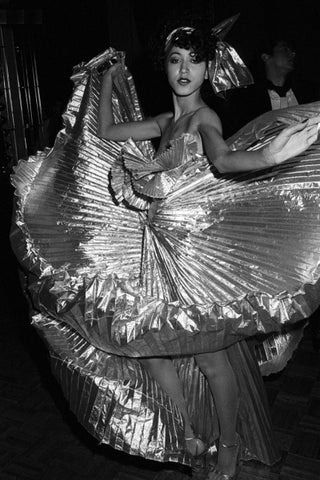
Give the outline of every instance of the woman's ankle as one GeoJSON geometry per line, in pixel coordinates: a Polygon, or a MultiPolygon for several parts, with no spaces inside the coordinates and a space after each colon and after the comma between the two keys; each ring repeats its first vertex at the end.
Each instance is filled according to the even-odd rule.
{"type": "Polygon", "coordinates": [[[219,439],[218,456],[216,467],[216,469],[224,474],[230,475],[234,475],[237,469],[239,460],[240,444],[240,438],[237,434],[234,439],[228,437],[228,441],[224,442],[222,438],[219,439]]]}
{"type": "Polygon", "coordinates": [[[238,446],[238,445],[240,442],[240,438],[238,434],[236,433],[233,435],[231,435],[226,437],[220,436],[219,441],[219,446],[222,445],[226,448],[230,448],[238,446]]]}

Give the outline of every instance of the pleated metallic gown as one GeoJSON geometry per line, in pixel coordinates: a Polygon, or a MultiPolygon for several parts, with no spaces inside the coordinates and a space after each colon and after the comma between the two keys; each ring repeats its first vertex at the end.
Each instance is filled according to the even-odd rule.
{"type": "MultiPolygon", "coordinates": [[[[33,304],[32,322],[47,342],[54,372],[73,411],[84,427],[101,442],[129,453],[154,460],[191,463],[184,447],[184,430],[182,416],[175,404],[141,366],[138,358],[150,356],[171,356],[180,376],[195,431],[210,445],[220,434],[214,406],[206,381],[194,361],[193,354],[215,351],[226,347],[239,384],[240,402],[238,429],[242,439],[242,457],[273,464],[277,457],[263,385],[256,358],[262,371],[269,373],[283,367],[301,336],[301,330],[293,327],[311,314],[318,305],[320,245],[320,152],[318,141],[303,154],[277,167],[239,175],[219,175],[197,148],[197,139],[187,133],[176,139],[163,154],[156,156],[151,142],[114,142],[101,139],[96,136],[100,73],[118,53],[110,48],[93,59],[76,67],[73,74],[74,90],[64,114],[64,128],[57,136],[54,147],[19,162],[12,177],[16,198],[15,219],[11,235],[13,249],[27,273],[27,289],[33,304]],[[246,338],[264,338],[268,339],[253,353],[246,338]]],[[[252,150],[262,148],[286,125],[319,113],[320,102],[266,114],[247,125],[228,141],[232,149],[252,150]]],[[[112,100],[115,122],[141,120],[142,116],[132,77],[124,69],[115,80],[112,100]]]]}

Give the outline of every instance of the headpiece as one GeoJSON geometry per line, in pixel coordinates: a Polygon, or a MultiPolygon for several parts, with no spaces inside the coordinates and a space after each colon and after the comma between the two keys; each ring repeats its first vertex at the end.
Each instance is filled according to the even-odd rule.
{"type": "Polygon", "coordinates": [[[166,51],[170,43],[174,40],[173,38],[176,33],[181,33],[179,32],[183,31],[187,34],[190,34],[196,29],[192,27],[179,27],[170,32],[165,41],[165,49],[166,51]]]}
{"type": "MultiPolygon", "coordinates": [[[[214,59],[209,61],[208,66],[209,80],[215,93],[222,94],[226,91],[235,88],[243,87],[254,83],[252,75],[234,48],[223,40],[227,33],[228,33],[239,16],[239,13],[223,21],[211,30],[211,34],[217,38],[214,59]]],[[[192,27],[184,26],[173,30],[167,37],[165,43],[165,50],[174,39],[174,35],[183,31],[190,35],[195,29],[192,27]]]]}

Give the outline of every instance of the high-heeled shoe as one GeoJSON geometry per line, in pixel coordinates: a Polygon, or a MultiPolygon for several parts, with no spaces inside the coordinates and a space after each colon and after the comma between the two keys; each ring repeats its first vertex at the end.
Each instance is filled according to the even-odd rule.
{"type": "Polygon", "coordinates": [[[221,442],[219,442],[219,449],[222,448],[231,449],[231,448],[235,449],[235,471],[231,474],[224,473],[216,467],[210,472],[206,478],[206,480],[236,480],[239,474],[241,468],[240,459],[240,450],[241,445],[240,438],[237,434],[237,443],[232,444],[228,445],[221,442]]]}
{"type": "Polygon", "coordinates": [[[208,447],[200,438],[196,437],[189,437],[185,438],[185,443],[186,449],[192,458],[191,470],[192,472],[192,479],[195,480],[199,479],[203,479],[206,469],[206,455],[208,451],[208,447]]]}

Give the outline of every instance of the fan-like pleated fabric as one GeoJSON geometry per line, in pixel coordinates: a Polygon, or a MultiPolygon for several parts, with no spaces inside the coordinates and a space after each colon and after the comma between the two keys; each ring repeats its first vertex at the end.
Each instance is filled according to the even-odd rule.
{"type": "MultiPolygon", "coordinates": [[[[81,424],[97,439],[129,454],[142,456],[148,459],[165,462],[169,461],[190,464],[191,460],[184,450],[184,438],[183,419],[177,407],[143,368],[137,360],[108,354],[92,346],[70,327],[42,314],[34,315],[33,322],[49,346],[53,372],[60,384],[72,410],[81,424]]],[[[263,383],[256,360],[245,340],[228,348],[229,359],[236,375],[240,394],[239,416],[237,429],[242,439],[242,448],[241,457],[245,460],[255,459],[270,465],[278,460],[278,450],[272,431],[267,402],[263,383]]],[[[184,394],[188,401],[188,407],[195,431],[209,445],[213,445],[220,433],[214,404],[205,378],[201,373],[192,356],[173,358],[183,387],[184,394]]]]}
{"type": "MultiPolygon", "coordinates": [[[[29,289],[35,310],[33,322],[48,342],[55,373],[80,422],[101,441],[130,453],[161,461],[191,462],[183,450],[183,424],[178,409],[142,368],[136,357],[172,355],[181,376],[196,430],[210,443],[218,436],[217,419],[207,384],[194,363],[193,354],[229,347],[230,359],[236,371],[242,398],[238,429],[243,439],[243,456],[272,464],[277,457],[274,447],[261,379],[244,341],[244,337],[282,331],[283,327],[308,316],[317,305],[319,285],[319,143],[315,144],[303,155],[271,170],[223,178],[213,172],[206,158],[194,150],[194,138],[182,135],[163,156],[156,158],[150,142],[113,143],[96,137],[100,81],[99,73],[117,53],[110,49],[74,70],[74,91],[64,115],[65,128],[58,134],[54,147],[19,163],[12,178],[16,194],[16,217],[11,236],[16,255],[29,273],[29,289]]],[[[231,148],[256,149],[266,144],[288,123],[319,113],[320,104],[316,103],[262,117],[239,132],[230,142],[231,148]]],[[[132,78],[124,69],[116,80],[113,95],[113,111],[116,121],[138,120],[142,118],[132,78]]],[[[277,357],[290,341],[289,335],[270,338],[260,359],[277,357]]]]}

